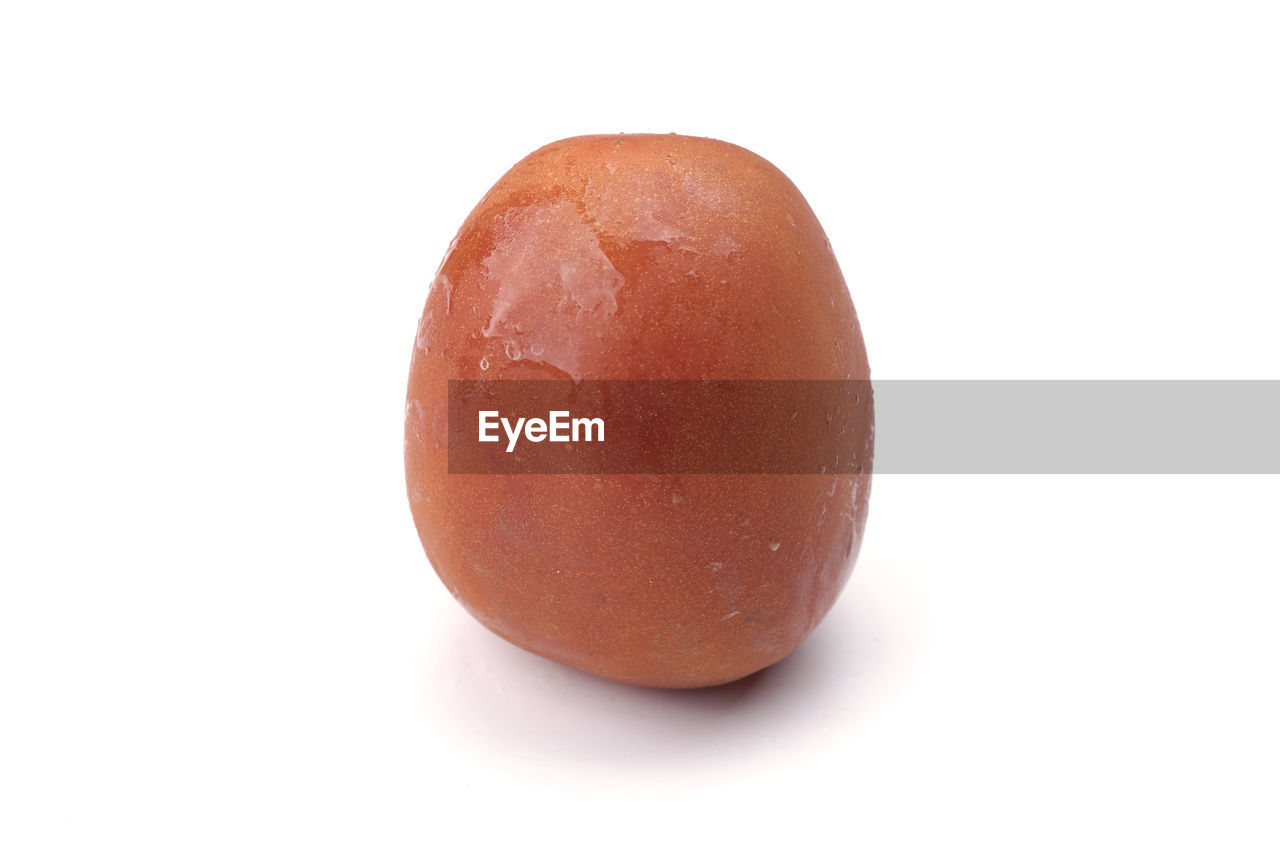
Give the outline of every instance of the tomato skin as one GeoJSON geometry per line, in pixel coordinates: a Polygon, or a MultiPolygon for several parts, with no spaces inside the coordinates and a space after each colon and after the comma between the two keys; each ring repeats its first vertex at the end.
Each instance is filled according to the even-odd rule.
{"type": "Polygon", "coordinates": [[[466,220],[439,269],[419,326],[410,373],[405,435],[406,480],[415,523],[429,560],[449,590],[483,625],[525,649],[609,679],[647,686],[696,687],[730,682],[769,665],[793,651],[827,613],[851,573],[865,527],[871,475],[449,475],[447,464],[448,379],[869,379],[869,369],[857,315],[826,236],[802,195],[779,170],[747,150],[716,140],[657,134],[577,137],[550,144],[523,159],[493,187],[466,220]]]}

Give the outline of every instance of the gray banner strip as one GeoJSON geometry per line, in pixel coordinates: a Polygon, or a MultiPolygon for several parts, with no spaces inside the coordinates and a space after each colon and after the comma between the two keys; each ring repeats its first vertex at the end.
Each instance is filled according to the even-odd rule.
{"type": "Polygon", "coordinates": [[[876,416],[875,472],[879,473],[962,474],[1280,474],[1280,381],[1219,380],[1125,381],[1065,380],[987,381],[873,380],[876,416]]]}

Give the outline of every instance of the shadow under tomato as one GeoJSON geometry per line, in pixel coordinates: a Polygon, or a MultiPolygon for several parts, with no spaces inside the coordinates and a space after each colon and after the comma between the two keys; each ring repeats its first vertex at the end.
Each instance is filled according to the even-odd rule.
{"type": "MultiPolygon", "coordinates": [[[[440,671],[429,674],[428,713],[452,732],[505,763],[522,761],[616,771],[630,775],[647,772],[722,773],[794,760],[856,730],[900,681],[910,656],[900,653],[914,643],[896,643],[911,620],[877,607],[873,591],[853,581],[829,616],[797,651],[773,666],[727,685],[691,690],[643,688],[609,682],[525,652],[491,634],[460,611],[446,628],[451,635],[434,661],[440,671]]],[[[859,574],[875,571],[873,566],[862,566],[859,574]]]]}

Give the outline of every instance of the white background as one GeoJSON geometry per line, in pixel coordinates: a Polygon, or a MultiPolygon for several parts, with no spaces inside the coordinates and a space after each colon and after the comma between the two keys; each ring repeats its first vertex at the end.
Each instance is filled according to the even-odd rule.
{"type": "Polygon", "coordinates": [[[729,139],[771,159],[801,187],[828,230],[861,314],[877,378],[1280,378],[1280,13],[1271,2],[1112,2],[729,6],[682,3],[496,4],[7,2],[0,13],[0,502],[0,848],[7,850],[443,850],[460,848],[651,849],[1276,849],[1280,781],[1278,479],[1265,477],[879,477],[856,576],[823,627],[792,658],[750,682],[693,694],[646,691],[598,681],[518,651],[485,632],[452,601],[423,558],[402,492],[401,419],[411,341],[431,275],[461,219],[508,166],[546,141],[586,132],[671,131],[729,139]]]}

